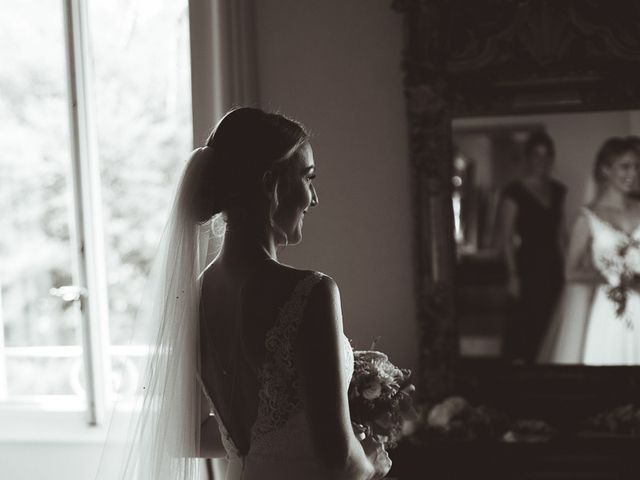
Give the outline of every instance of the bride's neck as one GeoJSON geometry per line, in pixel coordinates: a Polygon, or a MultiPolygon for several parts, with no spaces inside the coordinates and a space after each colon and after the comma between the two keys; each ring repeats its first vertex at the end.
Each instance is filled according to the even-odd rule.
{"type": "Polygon", "coordinates": [[[243,223],[229,223],[225,231],[222,247],[220,251],[219,258],[222,263],[229,265],[249,265],[261,260],[269,258],[277,261],[277,245],[273,234],[266,229],[259,226],[243,223]]]}
{"type": "Polygon", "coordinates": [[[618,190],[610,188],[607,188],[601,193],[597,203],[602,207],[614,209],[618,209],[623,210],[628,206],[629,200],[626,194],[618,190]]]}

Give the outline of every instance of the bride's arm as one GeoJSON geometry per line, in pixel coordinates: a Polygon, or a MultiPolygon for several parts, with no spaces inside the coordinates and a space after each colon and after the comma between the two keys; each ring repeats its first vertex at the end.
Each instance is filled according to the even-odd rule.
{"type": "Polygon", "coordinates": [[[347,395],[347,387],[350,379],[345,378],[343,362],[342,316],[338,289],[334,281],[328,277],[323,277],[311,292],[300,327],[296,351],[296,358],[303,398],[312,436],[319,459],[331,473],[330,478],[361,479],[379,478],[387,472],[377,472],[372,463],[367,457],[351,426],[347,395]]]}
{"type": "Polygon", "coordinates": [[[592,265],[590,254],[590,246],[591,236],[589,224],[589,219],[583,214],[579,215],[574,224],[570,236],[565,265],[565,277],[567,282],[596,284],[605,283],[606,281],[602,275],[592,265]]]}

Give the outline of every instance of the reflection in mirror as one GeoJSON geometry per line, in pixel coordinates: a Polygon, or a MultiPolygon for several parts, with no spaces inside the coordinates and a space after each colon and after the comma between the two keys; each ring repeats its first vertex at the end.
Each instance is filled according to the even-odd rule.
{"type": "Polygon", "coordinates": [[[639,157],[640,111],[548,114],[523,116],[458,118],[454,121],[453,204],[457,262],[456,290],[461,354],[468,357],[492,357],[515,363],[573,363],[595,365],[640,365],[640,214],[638,170],[639,157]]]}

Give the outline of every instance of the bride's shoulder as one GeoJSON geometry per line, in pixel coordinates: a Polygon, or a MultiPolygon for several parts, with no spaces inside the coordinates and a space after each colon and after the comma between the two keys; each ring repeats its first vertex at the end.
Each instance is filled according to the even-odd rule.
{"type": "Polygon", "coordinates": [[[578,216],[586,217],[590,215],[593,215],[598,209],[598,208],[597,204],[593,203],[588,203],[590,204],[585,204],[580,207],[578,211],[578,216]]]}
{"type": "Polygon", "coordinates": [[[300,282],[305,280],[312,281],[314,280],[327,284],[335,283],[333,279],[328,275],[322,272],[316,270],[296,268],[280,262],[273,261],[268,263],[270,263],[272,269],[266,269],[265,273],[268,276],[285,279],[295,282],[300,282]]]}
{"type": "Polygon", "coordinates": [[[274,271],[276,271],[281,274],[293,277],[303,277],[309,275],[313,273],[320,273],[313,270],[307,269],[300,269],[278,261],[272,260],[268,262],[268,263],[274,271]]]}
{"type": "Polygon", "coordinates": [[[335,282],[332,278],[324,273],[314,270],[297,268],[275,261],[269,261],[267,267],[262,269],[250,278],[246,283],[243,289],[245,293],[250,295],[254,292],[258,291],[263,292],[271,292],[275,295],[291,293],[296,290],[305,290],[309,293],[319,290],[325,290],[329,292],[337,289],[335,282]]]}
{"type": "Polygon", "coordinates": [[[330,276],[315,270],[299,269],[287,266],[282,266],[284,275],[290,275],[292,279],[291,295],[300,297],[304,297],[305,311],[305,317],[324,317],[328,315],[334,316],[334,312],[340,310],[340,294],[338,286],[334,279],[330,276]]]}
{"type": "Polygon", "coordinates": [[[596,205],[590,204],[581,206],[573,218],[572,227],[572,235],[584,236],[585,235],[590,236],[591,228],[592,224],[598,216],[596,205]]]}
{"type": "Polygon", "coordinates": [[[640,197],[638,197],[632,196],[634,197],[629,197],[629,204],[628,204],[631,211],[635,214],[640,214],[640,197]]]}

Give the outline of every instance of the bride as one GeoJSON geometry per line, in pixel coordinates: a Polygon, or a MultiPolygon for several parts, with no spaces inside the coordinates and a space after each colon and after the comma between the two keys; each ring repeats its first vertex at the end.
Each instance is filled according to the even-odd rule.
{"type": "Polygon", "coordinates": [[[353,370],[353,352],[343,332],[338,288],[332,278],[314,271],[296,269],[277,262],[277,248],[301,242],[304,217],[319,203],[314,185],[315,163],[307,132],[300,124],[281,115],[250,108],[240,108],[230,111],[218,124],[203,147],[195,150],[185,168],[156,265],[156,300],[150,312],[157,334],[137,418],[127,444],[127,457],[120,478],[161,479],[198,479],[198,457],[228,456],[227,479],[376,479],[384,477],[392,465],[383,446],[369,439],[360,440],[352,429],[348,407],[347,390],[353,370]],[[227,222],[222,247],[213,261],[204,268],[213,217],[220,216],[227,222]]]}
{"type": "Polygon", "coordinates": [[[594,168],[594,177],[598,187],[597,199],[589,206],[583,207],[572,231],[566,261],[566,284],[561,302],[539,357],[542,363],[580,363],[592,365],[640,365],[640,295],[638,289],[638,279],[640,271],[640,203],[629,195],[637,184],[640,160],[636,139],[615,137],[607,140],[598,153],[594,168]]]}

